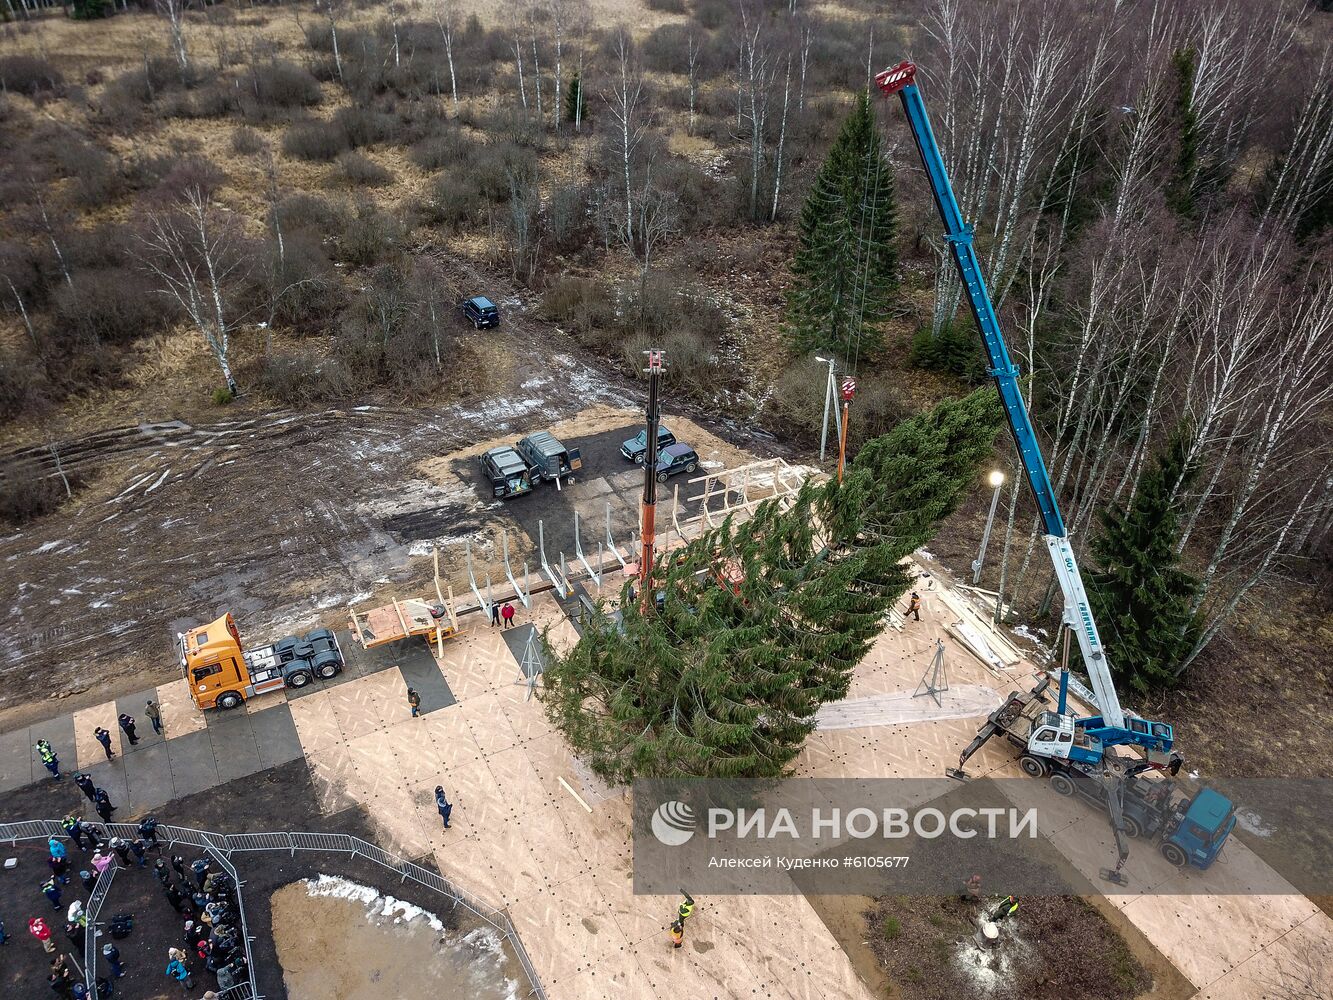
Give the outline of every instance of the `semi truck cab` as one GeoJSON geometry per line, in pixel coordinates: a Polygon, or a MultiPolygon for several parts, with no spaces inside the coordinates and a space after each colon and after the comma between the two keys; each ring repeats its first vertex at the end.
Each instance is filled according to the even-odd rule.
{"type": "Polygon", "coordinates": [[[1206,869],[1214,862],[1236,825],[1234,805],[1228,798],[1212,788],[1204,788],[1191,799],[1181,802],[1172,821],[1168,826],[1159,850],[1164,858],[1177,867],[1191,866],[1200,869],[1206,869]]]}
{"type": "Polygon", "coordinates": [[[329,629],[317,629],[302,636],[288,636],[276,643],[251,650],[244,650],[233,615],[227,613],[210,624],[177,634],[177,648],[181,669],[193,700],[199,709],[229,709],[237,707],[249,698],[285,687],[299,688],[309,684],[314,677],[329,679],[341,672],[345,662],[336,637],[329,629]]]}

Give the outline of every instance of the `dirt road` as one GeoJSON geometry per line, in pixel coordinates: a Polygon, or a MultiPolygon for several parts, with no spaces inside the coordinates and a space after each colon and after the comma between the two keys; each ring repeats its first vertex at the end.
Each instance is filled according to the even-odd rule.
{"type": "Polygon", "coordinates": [[[170,644],[175,632],[231,608],[248,635],[275,637],[301,624],[340,616],[345,606],[409,575],[409,538],[391,529],[427,518],[437,534],[465,535],[479,530],[490,502],[469,486],[450,489],[423,477],[413,466],[505,432],[540,428],[594,403],[625,403],[631,396],[570,355],[555,351],[516,371],[514,384],[493,386],[489,398],[430,411],[365,406],[308,413],[278,412],[255,418],[193,426],[173,419],[109,428],[60,445],[64,466],[91,482],[64,510],[0,538],[0,602],[7,623],[0,635],[0,729],[8,728],[31,710],[50,715],[50,699],[82,694],[99,699],[174,676],[170,644]]]}

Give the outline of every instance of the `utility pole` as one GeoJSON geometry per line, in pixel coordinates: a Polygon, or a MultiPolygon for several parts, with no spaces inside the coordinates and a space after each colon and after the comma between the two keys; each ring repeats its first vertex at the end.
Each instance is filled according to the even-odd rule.
{"type": "Polygon", "coordinates": [[[974,585],[979,584],[984,557],[987,549],[1001,489],[1005,481],[1004,473],[999,470],[993,470],[988,477],[988,482],[994,491],[977,558],[972,563],[974,585]]]}
{"type": "Polygon", "coordinates": [[[837,470],[837,482],[842,483],[845,463],[847,434],[849,418],[849,407],[856,389],[856,379],[850,376],[843,379],[841,384],[842,414],[840,433],[840,449],[837,470]]]}
{"type": "Polygon", "coordinates": [[[653,604],[655,596],[652,590],[652,574],[655,538],[655,510],[657,495],[656,467],[658,458],[659,393],[661,375],[664,369],[664,350],[655,349],[647,351],[649,388],[646,412],[646,434],[644,463],[644,485],[641,515],[640,561],[640,584],[641,608],[646,613],[653,604]]]}
{"type": "Polygon", "coordinates": [[[831,409],[834,417],[838,434],[841,436],[842,423],[836,401],[835,359],[816,356],[815,361],[828,365],[828,370],[821,436],[821,444],[820,459],[821,463],[825,460],[829,421],[829,414],[831,409]]]}

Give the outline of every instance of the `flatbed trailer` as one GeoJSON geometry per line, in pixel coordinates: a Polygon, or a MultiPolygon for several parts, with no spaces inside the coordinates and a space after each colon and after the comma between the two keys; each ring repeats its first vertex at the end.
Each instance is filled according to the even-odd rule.
{"type": "Polygon", "coordinates": [[[443,641],[460,633],[461,629],[456,612],[452,588],[442,585],[439,573],[439,556],[437,548],[433,553],[436,602],[418,598],[394,599],[389,604],[363,611],[349,607],[349,627],[354,638],[367,650],[413,637],[421,637],[436,648],[436,656],[443,656],[443,641]]]}

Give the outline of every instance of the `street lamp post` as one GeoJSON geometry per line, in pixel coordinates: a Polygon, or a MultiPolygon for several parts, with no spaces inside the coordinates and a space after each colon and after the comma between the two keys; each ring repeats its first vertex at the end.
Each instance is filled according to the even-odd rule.
{"type": "Polygon", "coordinates": [[[828,365],[828,373],[821,434],[821,446],[820,459],[821,463],[825,460],[829,421],[829,413],[832,409],[839,435],[841,435],[841,422],[835,399],[835,359],[815,356],[815,361],[828,365]]]}
{"type": "Polygon", "coordinates": [[[988,483],[992,486],[994,491],[978,555],[971,565],[973,572],[973,585],[979,584],[985,553],[987,548],[998,503],[1001,489],[1006,479],[1002,471],[994,470],[988,476],[988,483]]]}

